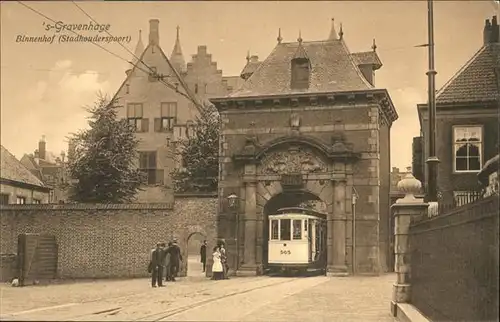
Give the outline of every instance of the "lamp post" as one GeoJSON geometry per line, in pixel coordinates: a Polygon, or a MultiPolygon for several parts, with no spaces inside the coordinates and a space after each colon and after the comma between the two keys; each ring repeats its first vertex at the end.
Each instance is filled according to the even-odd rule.
{"type": "Polygon", "coordinates": [[[227,195],[228,204],[229,208],[235,216],[236,218],[236,235],[235,233],[236,241],[236,263],[235,272],[239,267],[239,262],[240,260],[239,251],[240,246],[239,243],[239,199],[240,199],[236,194],[232,193],[228,196],[227,195]]]}
{"type": "Polygon", "coordinates": [[[434,38],[433,15],[433,0],[428,0],[428,51],[429,69],[427,73],[428,79],[428,134],[429,138],[428,142],[429,152],[428,158],[426,161],[427,165],[427,171],[428,175],[427,178],[428,186],[427,184],[426,198],[428,202],[437,202],[437,179],[438,173],[437,169],[439,161],[436,155],[436,104],[435,81],[435,76],[437,73],[434,66],[434,38]]]}
{"type": "Polygon", "coordinates": [[[353,275],[356,274],[356,203],[358,198],[358,194],[355,188],[353,186],[352,193],[352,269],[353,275]]]}

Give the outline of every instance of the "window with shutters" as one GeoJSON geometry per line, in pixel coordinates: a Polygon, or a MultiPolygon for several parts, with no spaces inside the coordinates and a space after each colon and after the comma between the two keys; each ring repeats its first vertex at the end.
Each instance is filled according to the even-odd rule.
{"type": "Polygon", "coordinates": [[[172,132],[177,120],[177,102],[165,102],[161,104],[161,118],[156,121],[155,127],[157,132],[172,132]]]}
{"type": "Polygon", "coordinates": [[[157,169],[157,155],[156,151],[145,151],[143,152],[139,152],[139,168],[141,172],[143,172],[146,177],[146,182],[148,185],[163,184],[163,171],[157,169]]]}
{"type": "Polygon", "coordinates": [[[143,104],[141,103],[130,103],[128,104],[127,105],[127,119],[129,124],[133,126],[136,132],[148,132],[148,120],[143,118],[143,104]]]}
{"type": "Polygon", "coordinates": [[[483,135],[481,126],[453,126],[454,158],[454,168],[455,172],[477,172],[481,170],[482,160],[482,142],[483,135]]]}

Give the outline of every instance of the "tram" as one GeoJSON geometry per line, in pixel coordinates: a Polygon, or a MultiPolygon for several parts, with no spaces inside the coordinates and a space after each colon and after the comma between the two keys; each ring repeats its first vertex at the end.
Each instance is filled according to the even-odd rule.
{"type": "Polygon", "coordinates": [[[282,208],[278,210],[276,214],[269,215],[268,268],[272,271],[297,271],[303,273],[310,271],[320,271],[324,273],[326,269],[326,215],[310,209],[295,207],[293,208],[282,208]]]}

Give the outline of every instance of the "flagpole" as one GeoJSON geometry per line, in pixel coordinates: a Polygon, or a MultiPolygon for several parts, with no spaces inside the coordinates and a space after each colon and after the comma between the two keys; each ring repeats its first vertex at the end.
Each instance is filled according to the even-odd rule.
{"type": "Polygon", "coordinates": [[[426,202],[437,202],[437,190],[438,166],[439,160],[436,155],[436,95],[435,76],[437,73],[434,66],[434,35],[433,12],[433,0],[428,0],[427,4],[428,6],[428,60],[429,66],[427,74],[428,78],[428,146],[427,172],[428,172],[427,181],[426,202]]]}

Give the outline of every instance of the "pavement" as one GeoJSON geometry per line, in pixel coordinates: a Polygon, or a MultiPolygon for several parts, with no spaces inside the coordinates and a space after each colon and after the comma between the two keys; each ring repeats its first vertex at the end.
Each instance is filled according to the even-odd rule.
{"type": "Polygon", "coordinates": [[[195,270],[197,264],[193,260],[188,269],[191,276],[183,278],[162,288],[151,288],[150,279],[112,280],[89,281],[64,284],[16,288],[6,284],[0,286],[0,308],[1,320],[86,321],[360,321],[373,321],[390,322],[394,321],[390,313],[390,304],[393,284],[396,278],[393,273],[376,277],[328,277],[324,276],[306,277],[234,277],[229,280],[213,281],[205,278],[201,272],[195,270]]]}

